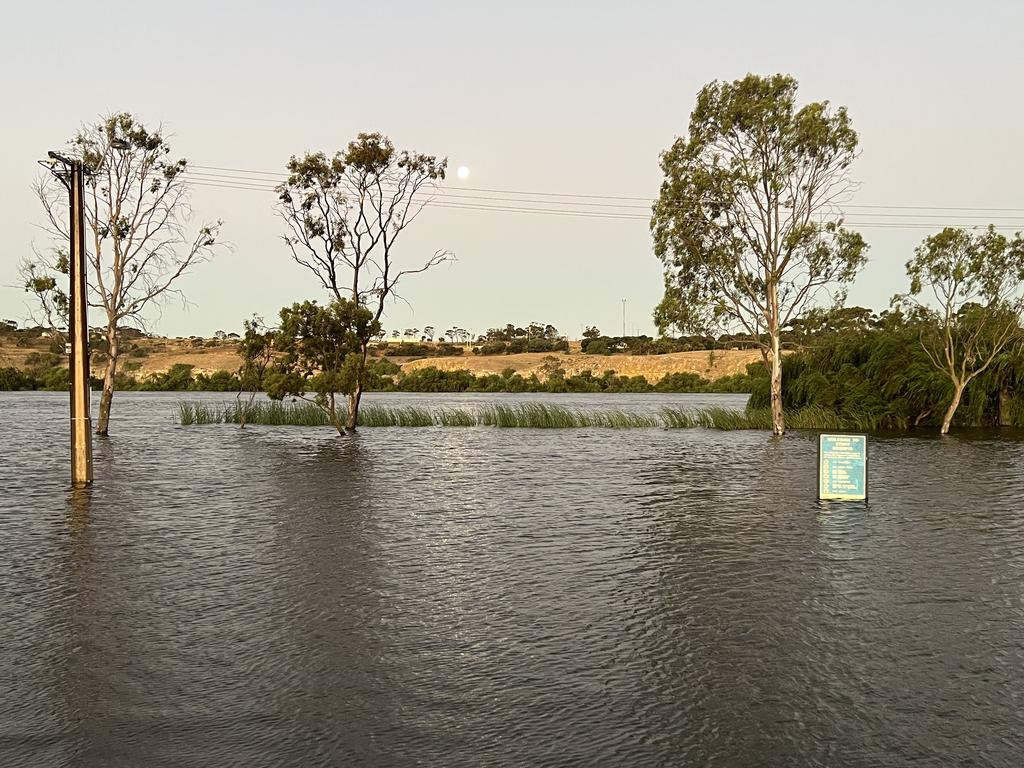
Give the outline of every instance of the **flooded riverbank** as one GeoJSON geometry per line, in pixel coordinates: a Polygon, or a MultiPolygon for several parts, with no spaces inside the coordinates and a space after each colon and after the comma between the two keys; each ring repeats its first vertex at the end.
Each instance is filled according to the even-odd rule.
{"type": "MultiPolygon", "coordinates": [[[[0,395],[7,424],[3,438],[0,591],[0,764],[28,766],[191,765],[872,765],[1016,765],[1024,745],[1024,443],[992,431],[940,440],[881,436],[871,440],[871,501],[864,505],[815,502],[815,436],[795,433],[776,443],[763,432],[688,430],[368,429],[351,438],[317,427],[176,426],[173,412],[180,393],[117,395],[110,440],[96,440],[96,486],[76,496],[67,491],[67,396],[36,393],[0,395]]],[[[543,402],[634,411],[672,406],[743,408],[740,396],[534,396],[473,396],[491,402],[543,402]]],[[[462,404],[471,396],[380,395],[378,402],[462,404]]]]}

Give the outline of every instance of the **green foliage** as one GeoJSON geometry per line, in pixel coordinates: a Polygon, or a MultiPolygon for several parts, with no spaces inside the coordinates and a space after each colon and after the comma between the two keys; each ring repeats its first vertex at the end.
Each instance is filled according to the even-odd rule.
{"type": "MultiPolygon", "coordinates": [[[[707,350],[716,346],[716,341],[713,337],[701,335],[687,336],[678,338],[662,337],[655,339],[644,335],[619,337],[597,336],[582,340],[581,351],[586,354],[608,355],[618,352],[634,355],[657,355],[691,351],[707,350]]],[[[722,336],[722,343],[732,342],[732,337],[722,336]]]]}
{"type": "Polygon", "coordinates": [[[390,344],[384,345],[383,354],[388,357],[404,356],[409,357],[439,357],[458,356],[464,354],[464,348],[449,343],[432,344],[409,342],[404,342],[399,344],[390,344]]]}
{"type": "Polygon", "coordinates": [[[455,371],[447,371],[431,366],[414,370],[402,376],[399,385],[395,388],[409,392],[461,392],[469,390],[475,386],[476,378],[468,371],[463,370],[455,371]]]}
{"type": "MultiPolygon", "coordinates": [[[[920,426],[940,426],[953,393],[950,378],[934,366],[921,342],[921,321],[895,312],[871,317],[868,321],[851,325],[824,320],[827,330],[816,333],[803,350],[783,357],[783,405],[788,413],[806,412],[810,407],[834,412],[841,421],[868,429],[904,429],[920,426]]],[[[1018,403],[1024,400],[1024,354],[1015,347],[998,355],[990,368],[967,384],[957,422],[964,426],[992,426],[999,423],[1000,417],[1022,427],[1024,422],[1014,415],[1018,403]],[[1010,412],[1000,414],[1000,395],[1010,412]]],[[[766,378],[754,379],[749,406],[752,411],[770,407],[766,378]]]]}
{"type": "Polygon", "coordinates": [[[821,221],[814,214],[847,185],[847,169],[855,157],[858,139],[845,108],[832,110],[827,101],[796,107],[797,80],[785,75],[749,76],[731,83],[713,82],[702,88],[690,120],[688,137],[679,138],[661,159],[665,177],[652,222],[655,250],[665,267],[666,295],[657,315],[660,329],[675,327],[701,332],[721,321],[738,322],[757,337],[772,324],[769,314],[777,310],[779,326],[798,315],[820,287],[850,282],[864,262],[865,244],[858,234],[843,229],[840,221],[821,221]],[[787,298],[778,298],[788,306],[772,307],[775,288],[787,298]]]}
{"type": "Polygon", "coordinates": [[[522,403],[518,404],[497,404],[483,407],[478,414],[479,425],[507,428],[553,429],[590,427],[607,428],[648,428],[658,426],[659,422],[653,415],[640,413],[629,413],[621,411],[600,411],[586,412],[544,403],[522,403]]]}
{"type": "Polygon", "coordinates": [[[134,387],[128,387],[143,391],[180,391],[189,390],[194,382],[192,373],[193,365],[178,363],[165,372],[154,374],[144,381],[140,382],[134,387]]]}
{"type": "Polygon", "coordinates": [[[4,367],[0,369],[0,391],[9,391],[32,390],[37,388],[37,383],[34,377],[15,368],[11,367],[4,367]]]}
{"type": "Polygon", "coordinates": [[[473,348],[473,354],[488,356],[501,355],[508,354],[508,344],[503,341],[490,341],[473,348]]]}
{"type": "Polygon", "coordinates": [[[195,425],[229,423],[234,424],[246,423],[270,426],[325,426],[330,423],[324,411],[312,404],[304,402],[286,402],[272,401],[248,404],[218,405],[184,402],[178,403],[179,421],[182,425],[195,425]]]}
{"type": "MultiPolygon", "coordinates": [[[[721,408],[694,409],[664,408],[658,414],[608,410],[588,411],[544,403],[498,404],[486,405],[475,412],[452,408],[431,409],[417,406],[390,406],[371,404],[360,410],[359,427],[489,427],[505,429],[563,429],[596,428],[604,429],[695,428],[726,430],[769,430],[772,426],[771,411],[765,408],[740,411],[721,408]]],[[[272,401],[253,403],[244,414],[247,423],[271,426],[325,426],[333,424],[323,410],[309,403],[272,401]]],[[[787,412],[786,418],[795,429],[872,431],[886,427],[868,416],[841,413],[825,407],[810,406],[787,412]]],[[[178,406],[178,421],[184,425],[239,423],[243,414],[240,406],[182,402],[178,406]]]]}
{"type": "Polygon", "coordinates": [[[761,343],[772,372],[774,432],[783,434],[784,422],[779,397],[782,378],[780,345],[782,329],[825,295],[841,304],[847,286],[865,262],[867,246],[859,233],[845,229],[841,218],[822,217],[853,188],[847,170],[855,157],[858,139],[845,108],[832,110],[826,101],[796,107],[797,80],[785,75],[762,77],[751,75],[731,83],[713,82],[702,88],[690,119],[688,136],[679,138],[662,156],[663,183],[651,223],[655,252],[664,267],[665,294],[654,315],[660,329],[705,333],[716,327],[740,327],[761,343]]]}
{"type": "Polygon", "coordinates": [[[372,404],[360,409],[358,426],[377,427],[426,427],[435,425],[433,415],[429,409],[411,406],[399,407],[390,407],[372,404]]]}
{"type": "Polygon", "coordinates": [[[963,392],[970,382],[983,373],[1006,351],[1016,354],[1024,342],[1021,319],[1024,308],[1024,238],[1019,234],[1012,240],[998,233],[991,225],[985,232],[973,234],[962,229],[947,228],[925,239],[906,266],[911,288],[907,295],[895,297],[893,303],[907,310],[918,332],[922,348],[934,368],[948,378],[952,395],[942,424],[942,432],[947,431],[960,403],[963,392]]]}
{"type": "MultiPolygon", "coordinates": [[[[188,162],[171,157],[170,145],[160,130],[147,129],[134,115],[119,111],[82,126],[69,142],[69,155],[80,157],[85,167],[84,223],[87,231],[89,302],[104,309],[105,335],[124,339],[138,329],[120,328],[177,288],[176,282],[195,265],[213,256],[222,222],[203,224],[190,233],[188,224],[192,214],[183,178],[188,162]]],[[[32,294],[51,328],[67,327],[69,255],[65,248],[69,235],[58,222],[68,221],[69,196],[64,184],[47,175],[35,189],[48,221],[54,224],[52,232],[56,247],[22,268],[25,290],[32,294]]],[[[96,431],[106,435],[114,389],[104,388],[96,431]]],[[[92,347],[105,356],[96,360],[115,370],[119,350],[108,348],[105,341],[92,347]]],[[[126,380],[116,375],[107,379],[113,383],[126,380]]]]}
{"type": "Polygon", "coordinates": [[[70,373],[68,368],[64,367],[54,367],[43,371],[37,375],[37,388],[50,391],[67,391],[70,386],[70,373]]]}
{"type": "Polygon", "coordinates": [[[359,386],[364,372],[363,349],[373,335],[379,332],[380,325],[366,308],[346,299],[339,299],[323,307],[313,300],[283,308],[280,313],[280,327],[273,331],[261,332],[255,319],[246,325],[246,336],[240,345],[243,356],[242,377],[246,383],[253,383],[261,364],[265,365],[258,378],[270,397],[279,401],[287,396],[305,397],[308,391],[314,395],[313,402],[322,409],[339,431],[344,431],[344,418],[336,403],[336,394],[349,395],[359,386]]]}
{"type": "Polygon", "coordinates": [[[750,373],[724,377],[714,381],[708,381],[693,373],[669,373],[653,384],[641,376],[620,376],[610,370],[597,377],[588,369],[572,376],[566,376],[564,370],[556,367],[547,371],[547,379],[543,381],[534,373],[525,378],[510,368],[500,374],[484,374],[476,376],[466,370],[443,370],[430,366],[416,369],[402,375],[391,374],[367,377],[367,390],[417,392],[532,392],[575,393],[598,392],[621,393],[663,392],[667,393],[698,392],[749,393],[759,380],[764,378],[763,368],[756,364],[750,373]]]}
{"type": "Polygon", "coordinates": [[[238,376],[228,371],[221,370],[208,375],[201,373],[196,376],[190,388],[195,391],[228,392],[236,391],[240,389],[240,382],[238,376]]]}
{"type": "Polygon", "coordinates": [[[477,425],[477,421],[474,414],[461,409],[449,408],[440,408],[435,413],[436,422],[441,426],[450,427],[472,427],[477,425]]]}

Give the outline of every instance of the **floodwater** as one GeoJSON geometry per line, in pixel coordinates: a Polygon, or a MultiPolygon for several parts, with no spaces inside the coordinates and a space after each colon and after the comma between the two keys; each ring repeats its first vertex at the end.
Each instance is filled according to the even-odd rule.
{"type": "MultiPolygon", "coordinates": [[[[68,491],[67,395],[0,393],[0,765],[7,766],[730,766],[1018,766],[1024,744],[1024,441],[990,432],[946,439],[879,437],[871,440],[871,500],[866,504],[815,501],[815,436],[795,433],[776,443],[760,432],[632,430],[367,429],[350,438],[325,429],[174,425],[176,394],[118,394],[111,439],[96,441],[96,485],[84,493],[68,491]]],[[[704,401],[706,396],[550,396],[557,402],[631,409],[704,401]]],[[[394,402],[465,404],[472,396],[392,396],[394,402]]]]}

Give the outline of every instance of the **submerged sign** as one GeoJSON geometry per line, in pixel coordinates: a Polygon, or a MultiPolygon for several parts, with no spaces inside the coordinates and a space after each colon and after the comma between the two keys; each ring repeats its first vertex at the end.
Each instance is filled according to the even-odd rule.
{"type": "Polygon", "coordinates": [[[819,482],[818,495],[819,499],[864,500],[867,498],[867,435],[835,434],[820,434],[819,439],[818,466],[819,482]]]}

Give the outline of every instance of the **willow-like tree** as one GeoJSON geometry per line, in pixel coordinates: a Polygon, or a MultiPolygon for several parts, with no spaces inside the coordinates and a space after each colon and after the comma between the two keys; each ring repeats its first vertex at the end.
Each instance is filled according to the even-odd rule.
{"type": "MultiPolygon", "coordinates": [[[[130,113],[116,113],[84,126],[69,142],[68,152],[81,158],[87,170],[84,200],[86,227],[86,254],[89,265],[90,306],[103,310],[106,329],[106,361],[96,434],[107,435],[120,352],[120,327],[129,320],[143,326],[146,309],[173,295],[180,295],[174,284],[185,272],[214,254],[221,225],[220,221],[189,228],[192,213],[186,179],[187,160],[171,158],[171,147],[160,129],[150,131],[130,113]]],[[[44,209],[49,232],[60,245],[23,267],[26,290],[36,295],[50,325],[66,322],[69,220],[67,189],[49,174],[38,182],[36,191],[44,209]]]]}
{"type": "MultiPolygon", "coordinates": [[[[396,150],[390,139],[378,133],[360,133],[355,141],[329,159],[322,151],[289,159],[287,180],[278,187],[279,212],[289,228],[285,239],[294,260],[314,274],[324,289],[337,301],[346,298],[369,310],[374,324],[380,323],[388,299],[400,298],[397,289],[402,279],[454,258],[448,250],[439,250],[413,266],[399,266],[395,249],[399,238],[430,200],[432,192],[445,176],[447,160],[416,152],[396,150]]],[[[348,394],[347,430],[356,429],[369,340],[363,340],[352,389],[348,394]]]]}
{"type": "Polygon", "coordinates": [[[653,315],[661,331],[673,329],[707,336],[716,326],[740,327],[758,341],[763,361],[770,374],[773,432],[780,436],[785,430],[782,400],[781,329],[827,295],[838,305],[845,296],[844,288],[866,261],[867,246],[859,234],[844,228],[840,207],[855,190],[848,170],[857,153],[858,138],[845,108],[834,109],[825,101],[796,107],[797,81],[788,75],[750,76],[730,83],[711,82],[699,92],[686,137],[679,137],[660,159],[664,178],[651,222],[655,251],[664,266],[665,296],[653,315]]]}
{"type": "Polygon", "coordinates": [[[950,379],[952,396],[942,421],[941,434],[947,434],[967,385],[991,366],[1011,345],[1023,343],[1021,320],[1024,308],[1024,239],[1019,233],[1011,240],[990,226],[986,231],[973,233],[949,227],[925,239],[906,266],[911,286],[908,294],[895,297],[894,303],[908,305],[919,322],[921,344],[933,366],[950,379]]]}

